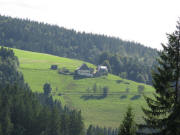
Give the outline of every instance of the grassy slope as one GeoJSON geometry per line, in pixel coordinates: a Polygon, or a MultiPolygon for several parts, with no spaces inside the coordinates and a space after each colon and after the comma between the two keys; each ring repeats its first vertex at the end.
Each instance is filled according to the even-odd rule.
{"type": "MultiPolygon", "coordinates": [[[[86,126],[90,124],[111,127],[118,127],[120,122],[122,119],[128,105],[131,105],[134,109],[136,116],[136,122],[142,122],[142,116],[143,114],[141,110],[141,105],[146,105],[142,96],[135,100],[130,99],[136,95],[137,95],[137,86],[140,84],[135,82],[123,79],[116,76],[110,74],[106,77],[93,78],[89,78],[77,80],[73,80],[73,76],[69,75],[61,75],[56,72],[58,71],[51,70],[49,69],[51,64],[57,64],[60,68],[65,67],[73,71],[83,63],[82,61],[53,56],[51,55],[25,51],[14,49],[16,56],[18,56],[20,63],[20,70],[23,72],[25,80],[30,86],[33,91],[38,92],[43,92],[42,88],[44,83],[48,82],[52,85],[54,98],[61,100],[63,104],[67,104],[71,108],[81,109],[84,119],[86,126]],[[91,89],[96,82],[98,87],[108,86],[110,95],[109,94],[107,98],[99,100],[95,99],[87,100],[83,99],[82,97],[88,88],[91,89]],[[121,96],[127,94],[127,98],[122,99],[121,96]],[[130,93],[125,93],[127,87],[129,89],[130,93]],[[122,83],[117,83],[117,80],[122,80],[122,83]],[[63,94],[62,96],[58,96],[59,93],[63,94]]],[[[147,85],[142,84],[141,85],[145,85],[145,93],[150,95],[154,89],[152,87],[147,85]]],[[[88,63],[89,66],[96,67],[93,65],[88,63]]]]}

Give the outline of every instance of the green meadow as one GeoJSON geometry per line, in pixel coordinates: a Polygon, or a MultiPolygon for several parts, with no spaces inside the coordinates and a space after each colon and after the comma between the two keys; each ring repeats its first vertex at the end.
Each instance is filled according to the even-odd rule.
{"type": "MultiPolygon", "coordinates": [[[[143,116],[141,109],[142,106],[146,106],[146,104],[142,95],[143,94],[138,93],[138,85],[144,85],[145,89],[143,93],[150,96],[154,90],[151,86],[134,82],[129,80],[123,79],[117,76],[110,74],[108,76],[104,76],[96,78],[87,78],[75,80],[72,75],[67,75],[59,74],[57,70],[51,70],[50,68],[52,64],[58,65],[59,69],[66,68],[71,72],[75,72],[73,71],[80,66],[85,62],[79,60],[71,59],[45,54],[13,49],[20,62],[20,71],[23,73],[25,81],[26,81],[34,92],[43,92],[43,85],[46,83],[50,83],[52,88],[52,94],[54,99],[61,100],[62,104],[66,105],[72,109],[76,109],[81,110],[85,125],[88,126],[89,124],[98,125],[102,127],[118,127],[120,123],[123,118],[126,111],[127,106],[131,105],[134,110],[136,122],[140,123],[143,122],[142,116],[143,116]],[[95,83],[99,92],[103,87],[107,86],[109,88],[109,92],[107,98],[98,99],[84,98],[88,95],[92,93],[95,83]]],[[[89,63],[85,63],[92,68],[96,68],[97,67],[89,63]]],[[[99,93],[97,92],[97,96],[99,93]]]]}

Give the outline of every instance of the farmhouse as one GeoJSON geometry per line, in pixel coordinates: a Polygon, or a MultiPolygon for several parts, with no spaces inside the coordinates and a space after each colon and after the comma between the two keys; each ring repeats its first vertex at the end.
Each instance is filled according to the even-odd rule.
{"type": "Polygon", "coordinates": [[[103,72],[107,73],[108,71],[107,67],[105,66],[101,66],[99,65],[97,69],[98,69],[98,72],[103,72]]]}
{"type": "Polygon", "coordinates": [[[100,66],[100,64],[97,68],[96,76],[97,74],[97,76],[106,75],[108,74],[108,70],[106,66],[100,66]]]}
{"type": "Polygon", "coordinates": [[[79,68],[75,70],[75,75],[87,77],[98,77],[103,75],[107,75],[108,74],[108,70],[106,66],[98,66],[95,72],[94,73],[94,69],[93,68],[89,68],[86,64],[82,64],[79,68]]]}
{"type": "Polygon", "coordinates": [[[93,77],[93,69],[88,67],[86,64],[82,64],[75,72],[76,76],[77,75],[88,77],[93,77]]]}

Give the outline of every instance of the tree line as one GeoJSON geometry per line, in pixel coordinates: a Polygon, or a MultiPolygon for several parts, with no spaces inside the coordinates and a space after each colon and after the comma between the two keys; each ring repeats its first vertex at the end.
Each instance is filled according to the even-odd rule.
{"type": "Polygon", "coordinates": [[[150,62],[152,65],[150,65],[148,59],[140,59],[137,57],[129,57],[123,56],[116,54],[112,54],[107,52],[103,52],[99,57],[98,64],[100,64],[106,66],[107,66],[109,72],[119,76],[126,79],[133,80],[137,82],[145,83],[148,84],[152,84],[152,77],[151,72],[152,68],[155,64],[155,62],[152,63],[150,62]]]}
{"type": "Polygon", "coordinates": [[[115,129],[111,128],[108,128],[104,127],[104,128],[97,126],[89,125],[89,127],[88,127],[86,135],[118,135],[118,128],[113,128],[115,129]]]}

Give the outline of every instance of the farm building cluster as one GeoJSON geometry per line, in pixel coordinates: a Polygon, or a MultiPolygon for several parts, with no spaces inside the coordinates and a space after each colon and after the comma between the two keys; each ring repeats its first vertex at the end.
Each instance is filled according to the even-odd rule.
{"type": "Polygon", "coordinates": [[[99,65],[96,69],[95,71],[94,69],[89,67],[85,64],[82,64],[79,68],[75,70],[75,75],[77,75],[87,77],[96,77],[104,75],[107,75],[108,74],[108,70],[106,66],[101,66],[99,65]]]}
{"type": "Polygon", "coordinates": [[[56,70],[58,69],[58,72],[61,74],[70,75],[74,75],[76,77],[97,77],[105,75],[109,74],[108,73],[108,68],[105,66],[100,66],[102,65],[97,66],[97,68],[96,69],[88,67],[86,64],[82,64],[79,68],[76,69],[74,73],[70,72],[69,70],[65,68],[60,69],[59,70],[57,65],[51,65],[50,69],[52,70],[56,70]]]}

